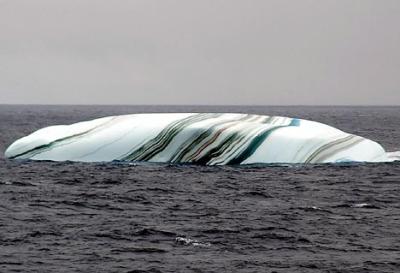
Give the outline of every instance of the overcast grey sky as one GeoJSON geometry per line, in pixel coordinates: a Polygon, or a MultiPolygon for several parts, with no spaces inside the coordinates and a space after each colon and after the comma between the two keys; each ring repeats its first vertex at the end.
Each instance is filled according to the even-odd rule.
{"type": "Polygon", "coordinates": [[[383,104],[400,105],[400,0],[231,0],[227,1],[209,0],[125,0],[0,0],[0,103],[79,104],[322,104],[383,104]]]}

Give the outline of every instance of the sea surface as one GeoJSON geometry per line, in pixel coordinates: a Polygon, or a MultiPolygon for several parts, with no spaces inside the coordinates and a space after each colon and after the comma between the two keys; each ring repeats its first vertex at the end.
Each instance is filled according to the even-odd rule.
{"type": "Polygon", "coordinates": [[[200,106],[22,106],[0,105],[0,272],[245,272],[400,272],[400,163],[317,165],[263,165],[210,167],[187,165],[100,163],[45,162],[5,160],[3,155],[7,146],[17,139],[45,126],[71,123],[110,115],[149,112],[235,112],[290,116],[323,122],[343,130],[378,141],[389,151],[400,151],[400,107],[342,107],[200,106]]]}

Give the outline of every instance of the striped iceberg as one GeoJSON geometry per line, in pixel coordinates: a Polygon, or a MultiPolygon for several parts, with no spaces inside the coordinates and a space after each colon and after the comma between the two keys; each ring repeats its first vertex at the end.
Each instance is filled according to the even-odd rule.
{"type": "Polygon", "coordinates": [[[5,153],[6,158],[19,159],[96,162],[117,160],[124,161],[175,163],[189,163],[207,165],[247,164],[258,163],[303,163],[360,162],[376,162],[393,161],[400,158],[399,153],[386,153],[380,144],[368,139],[347,133],[322,123],[294,118],[245,114],[191,113],[168,113],[164,114],[137,114],[106,117],[77,123],[70,125],[60,125],[44,128],[18,140],[9,146],[5,153]]]}

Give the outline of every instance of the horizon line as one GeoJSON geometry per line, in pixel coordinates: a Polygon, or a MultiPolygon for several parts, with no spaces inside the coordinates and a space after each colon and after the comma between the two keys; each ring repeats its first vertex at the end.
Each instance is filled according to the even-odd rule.
{"type": "Polygon", "coordinates": [[[0,106],[179,106],[211,107],[221,106],[226,107],[241,107],[245,106],[260,107],[313,107],[400,107],[400,104],[108,104],[94,103],[90,104],[80,103],[75,104],[69,103],[8,103],[0,103],[0,106]]]}

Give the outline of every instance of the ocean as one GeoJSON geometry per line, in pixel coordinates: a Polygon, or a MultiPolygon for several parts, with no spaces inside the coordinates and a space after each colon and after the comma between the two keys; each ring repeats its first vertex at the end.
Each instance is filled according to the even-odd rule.
{"type": "Polygon", "coordinates": [[[272,106],[66,106],[0,105],[0,272],[271,272],[400,272],[400,162],[386,163],[356,163],[305,165],[206,166],[128,163],[86,163],[6,160],[3,155],[7,146],[17,139],[45,126],[71,123],[110,115],[152,112],[233,112],[288,116],[318,121],[379,142],[388,151],[400,151],[400,107],[272,106]]]}

